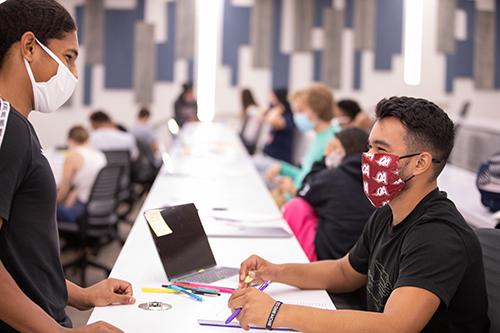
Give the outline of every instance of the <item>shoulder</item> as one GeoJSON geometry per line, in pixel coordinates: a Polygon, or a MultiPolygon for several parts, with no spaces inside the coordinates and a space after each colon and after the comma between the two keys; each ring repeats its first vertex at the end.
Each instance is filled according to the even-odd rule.
{"type": "Polygon", "coordinates": [[[27,119],[17,112],[14,108],[10,107],[9,109],[4,102],[0,114],[0,152],[4,152],[13,148],[17,151],[26,151],[30,148],[31,136],[30,126],[27,119]]]}

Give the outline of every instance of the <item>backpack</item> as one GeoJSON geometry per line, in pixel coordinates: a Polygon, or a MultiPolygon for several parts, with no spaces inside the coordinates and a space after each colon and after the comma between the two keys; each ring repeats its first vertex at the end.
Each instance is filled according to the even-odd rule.
{"type": "Polygon", "coordinates": [[[500,152],[490,157],[490,159],[486,162],[481,164],[478,173],[476,184],[480,192],[481,196],[481,200],[482,204],[488,208],[491,212],[495,212],[500,210],[500,152]]]}

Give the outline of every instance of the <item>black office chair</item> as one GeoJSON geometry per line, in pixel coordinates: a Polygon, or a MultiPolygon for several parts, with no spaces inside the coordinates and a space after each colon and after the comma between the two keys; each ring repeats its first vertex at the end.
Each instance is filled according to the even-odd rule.
{"type": "Polygon", "coordinates": [[[489,318],[491,322],[490,332],[495,333],[500,332],[500,318],[498,314],[500,313],[500,285],[499,281],[500,273],[500,230],[496,229],[478,229],[476,232],[482,246],[483,258],[488,299],[489,318]]]}
{"type": "Polygon", "coordinates": [[[157,175],[160,168],[157,164],[154,154],[149,144],[140,140],[137,140],[137,145],[139,152],[137,160],[132,163],[132,169],[131,176],[133,196],[137,199],[141,197],[149,191],[157,175]]]}
{"type": "Polygon", "coordinates": [[[108,276],[111,269],[89,258],[90,255],[97,255],[102,247],[115,240],[119,240],[117,227],[118,219],[116,212],[116,208],[118,204],[118,196],[122,174],[122,168],[117,166],[106,166],[101,170],[96,179],[92,188],[88,202],[86,203],[84,212],[81,217],[77,219],[77,223],[72,222],[58,221],[58,228],[60,237],[65,241],[65,245],[62,250],[76,250],[82,252],[77,259],[63,265],[65,272],[70,268],[78,268],[81,273],[81,282],[82,286],[86,286],[86,268],[90,266],[103,270],[108,276]]]}
{"type": "Polygon", "coordinates": [[[117,212],[118,216],[121,221],[129,222],[128,220],[128,216],[133,209],[136,198],[134,198],[133,192],[131,186],[131,166],[132,168],[130,153],[128,150],[112,150],[108,151],[103,151],[106,157],[108,166],[116,166],[121,167],[123,171],[120,182],[120,186],[118,195],[118,199],[120,204],[120,208],[117,212]]]}

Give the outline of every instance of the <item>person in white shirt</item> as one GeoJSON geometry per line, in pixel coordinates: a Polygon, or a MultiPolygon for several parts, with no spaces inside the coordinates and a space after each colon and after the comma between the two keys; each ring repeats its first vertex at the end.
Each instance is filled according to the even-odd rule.
{"type": "Polygon", "coordinates": [[[130,152],[131,160],[136,160],[138,156],[138,150],[135,137],[131,134],[126,132],[120,131],[105,112],[101,111],[96,111],[90,115],[90,121],[93,131],[90,136],[90,142],[91,146],[102,151],[121,150],[126,150],[130,152]]]}
{"type": "Polygon", "coordinates": [[[62,179],[57,194],[57,200],[58,206],[57,211],[58,221],[75,222],[80,217],[84,210],[85,206],[89,199],[91,190],[98,174],[106,164],[106,158],[103,153],[89,146],[89,135],[86,129],[81,126],[76,126],[71,128],[68,134],[68,143],[69,149],[64,160],[62,179]]]}

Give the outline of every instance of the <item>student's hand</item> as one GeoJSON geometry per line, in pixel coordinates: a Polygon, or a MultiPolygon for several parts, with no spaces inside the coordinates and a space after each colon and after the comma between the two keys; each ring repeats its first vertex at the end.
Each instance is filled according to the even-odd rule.
{"type": "Polygon", "coordinates": [[[135,303],[135,299],[133,296],[132,285],[128,282],[116,279],[110,278],[98,283],[90,287],[86,288],[87,295],[89,300],[89,303],[93,306],[105,306],[115,304],[131,304],[135,303]]]}
{"type": "Polygon", "coordinates": [[[289,177],[281,177],[279,180],[279,188],[283,193],[287,193],[292,195],[296,195],[297,190],[292,179],[289,177]]]}
{"type": "Polygon", "coordinates": [[[265,178],[267,182],[271,182],[275,177],[279,176],[279,175],[281,171],[281,164],[279,163],[275,163],[268,168],[266,172],[265,178]]]}
{"type": "Polygon", "coordinates": [[[257,283],[261,284],[269,280],[275,280],[276,273],[277,269],[277,265],[269,262],[256,255],[252,255],[241,264],[240,268],[239,285],[240,289],[249,287],[250,284],[257,283]],[[250,282],[245,282],[247,275],[253,280],[250,282]]]}
{"type": "Polygon", "coordinates": [[[123,331],[112,325],[102,321],[100,321],[95,323],[81,327],[68,330],[67,329],[62,332],[83,333],[123,333],[123,331]]]}
{"type": "Polygon", "coordinates": [[[233,293],[228,302],[228,306],[232,312],[236,309],[241,308],[241,312],[236,318],[240,323],[241,327],[245,330],[249,330],[251,325],[262,327],[265,327],[266,324],[271,311],[276,301],[268,295],[255,288],[247,288],[245,289],[239,290],[233,293]]]}

